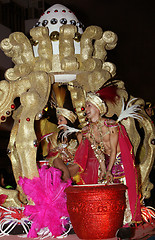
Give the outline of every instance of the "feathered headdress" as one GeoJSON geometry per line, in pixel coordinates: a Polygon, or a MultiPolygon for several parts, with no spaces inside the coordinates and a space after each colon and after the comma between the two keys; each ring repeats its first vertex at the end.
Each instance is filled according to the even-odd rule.
{"type": "Polygon", "coordinates": [[[134,98],[132,99],[127,103],[126,110],[125,107],[124,99],[122,99],[122,108],[121,113],[118,118],[117,121],[118,122],[119,122],[124,119],[130,117],[140,120],[144,119],[141,117],[143,116],[140,116],[138,112],[141,111],[140,105],[137,104],[133,105],[132,105],[129,107],[130,104],[138,98],[134,98]]]}
{"type": "Polygon", "coordinates": [[[82,131],[79,129],[78,129],[71,127],[67,126],[69,125],[62,124],[58,126],[58,128],[63,127],[65,128],[65,132],[64,130],[61,137],[62,137],[62,140],[64,140],[64,138],[65,138],[69,135],[73,133],[77,133],[82,131]]]}
{"type": "Polygon", "coordinates": [[[109,101],[114,104],[116,103],[116,97],[119,97],[117,93],[117,87],[114,85],[110,86],[108,86],[101,89],[95,93],[87,93],[86,100],[86,101],[90,102],[94,105],[99,109],[101,115],[104,115],[107,111],[107,107],[105,102],[108,101],[109,101]]]}
{"type": "Polygon", "coordinates": [[[103,101],[109,101],[114,104],[116,103],[116,97],[120,98],[119,97],[119,95],[117,93],[117,86],[113,85],[112,86],[108,86],[103,88],[96,92],[97,96],[98,94],[99,96],[102,100],[103,101]]]}

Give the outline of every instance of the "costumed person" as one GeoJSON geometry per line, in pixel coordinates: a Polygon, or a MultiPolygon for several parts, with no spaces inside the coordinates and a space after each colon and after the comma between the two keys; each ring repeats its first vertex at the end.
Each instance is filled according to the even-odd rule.
{"type": "Polygon", "coordinates": [[[58,127],[59,131],[56,131],[42,136],[41,141],[45,140],[48,142],[47,151],[48,153],[46,159],[50,160],[49,161],[49,165],[56,168],[61,170],[62,172],[62,180],[66,180],[72,177],[73,174],[71,173],[72,169],[72,165],[74,160],[75,153],[79,144],[80,140],[80,134],[78,133],[80,130],[75,128],[76,125],[77,115],[72,111],[68,109],[73,107],[71,106],[64,107],[65,105],[65,100],[67,99],[66,103],[67,102],[71,102],[67,100],[69,100],[69,96],[67,95],[68,91],[66,90],[65,86],[59,86],[56,82],[52,87],[50,102],[52,108],[56,110],[56,115],[58,127]]]}
{"type": "MultiPolygon", "coordinates": [[[[48,118],[43,118],[39,121],[38,128],[39,136],[37,136],[39,140],[41,137],[42,136],[49,134],[49,133],[58,131],[57,126],[55,123],[50,122],[48,118]]],[[[41,147],[40,145],[41,150],[40,150],[42,154],[44,160],[48,154],[48,142],[46,141],[41,141],[41,147]]]]}
{"type": "Polygon", "coordinates": [[[132,105],[122,112],[117,121],[111,120],[104,117],[107,111],[107,107],[104,99],[114,102],[117,97],[117,88],[114,86],[110,86],[99,90],[96,94],[92,93],[88,93],[86,97],[86,104],[85,108],[88,120],[89,120],[87,126],[82,129],[82,140],[76,152],[75,159],[75,163],[79,172],[83,184],[112,183],[110,182],[118,183],[122,183],[127,185],[128,189],[126,195],[126,208],[124,216],[124,225],[131,223],[141,223],[141,216],[140,203],[138,189],[137,171],[136,170],[133,149],[125,129],[124,126],[119,123],[118,122],[122,119],[130,116],[136,118],[140,118],[140,116],[135,112],[139,109],[138,105],[132,105]]]}
{"type": "Polygon", "coordinates": [[[49,151],[47,157],[48,160],[49,158],[49,165],[56,168],[61,170],[62,172],[62,176],[63,180],[66,180],[70,178],[72,174],[70,172],[71,167],[74,163],[74,161],[75,153],[79,144],[79,139],[78,130],[74,128],[74,123],[77,117],[73,112],[67,109],[63,108],[56,108],[56,114],[58,121],[58,127],[60,130],[59,132],[53,133],[51,136],[47,135],[49,143],[48,145],[49,151]],[[68,127],[74,131],[78,131],[76,133],[74,132],[70,134],[65,134],[65,133],[68,129],[68,127]]]}
{"type": "Polygon", "coordinates": [[[153,104],[150,102],[146,102],[144,109],[147,114],[150,118],[153,124],[155,125],[155,118],[153,104]]]}

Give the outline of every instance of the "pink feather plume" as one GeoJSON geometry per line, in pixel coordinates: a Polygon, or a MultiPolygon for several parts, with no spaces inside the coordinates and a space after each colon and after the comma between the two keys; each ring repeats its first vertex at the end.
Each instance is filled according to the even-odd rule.
{"type": "Polygon", "coordinates": [[[32,179],[24,178],[20,177],[19,181],[19,185],[21,185],[25,194],[32,199],[35,205],[29,205],[25,206],[24,214],[29,217],[30,221],[32,221],[32,225],[30,230],[27,236],[33,238],[37,237],[37,233],[41,229],[47,227],[50,231],[55,237],[61,235],[64,230],[62,226],[62,217],[69,217],[67,209],[66,201],[67,201],[65,192],[64,191],[67,187],[71,185],[71,179],[66,182],[61,180],[61,171],[57,169],[52,167],[48,168],[47,166],[43,166],[39,171],[39,178],[36,177],[32,179]]]}

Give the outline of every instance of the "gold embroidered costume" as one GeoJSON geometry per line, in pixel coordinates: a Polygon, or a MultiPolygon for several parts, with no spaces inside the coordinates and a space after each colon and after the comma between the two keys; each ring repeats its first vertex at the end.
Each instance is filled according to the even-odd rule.
{"type": "Polygon", "coordinates": [[[72,139],[67,143],[57,143],[57,139],[58,133],[54,133],[56,134],[53,134],[50,140],[50,144],[49,142],[50,147],[49,152],[47,158],[49,158],[49,165],[52,166],[53,166],[53,163],[56,158],[61,158],[65,164],[72,164],[74,160],[75,153],[78,146],[78,141],[76,139],[72,139]]]}

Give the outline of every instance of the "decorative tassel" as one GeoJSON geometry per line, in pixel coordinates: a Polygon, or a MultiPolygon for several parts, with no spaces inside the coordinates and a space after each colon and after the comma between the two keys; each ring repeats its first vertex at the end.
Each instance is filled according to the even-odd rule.
{"type": "Polygon", "coordinates": [[[153,222],[154,219],[155,221],[155,209],[154,208],[149,206],[147,207],[143,206],[142,208],[141,206],[141,211],[143,220],[146,222],[153,222]]]}
{"type": "Polygon", "coordinates": [[[30,229],[31,223],[28,218],[26,218],[23,212],[24,210],[24,208],[14,208],[12,207],[8,208],[2,207],[0,206],[1,213],[0,220],[0,237],[9,236],[7,235],[13,234],[13,231],[19,231],[15,229],[17,225],[17,229],[20,224],[22,228],[19,233],[19,234],[23,233],[28,234],[28,233],[30,229]]]}

